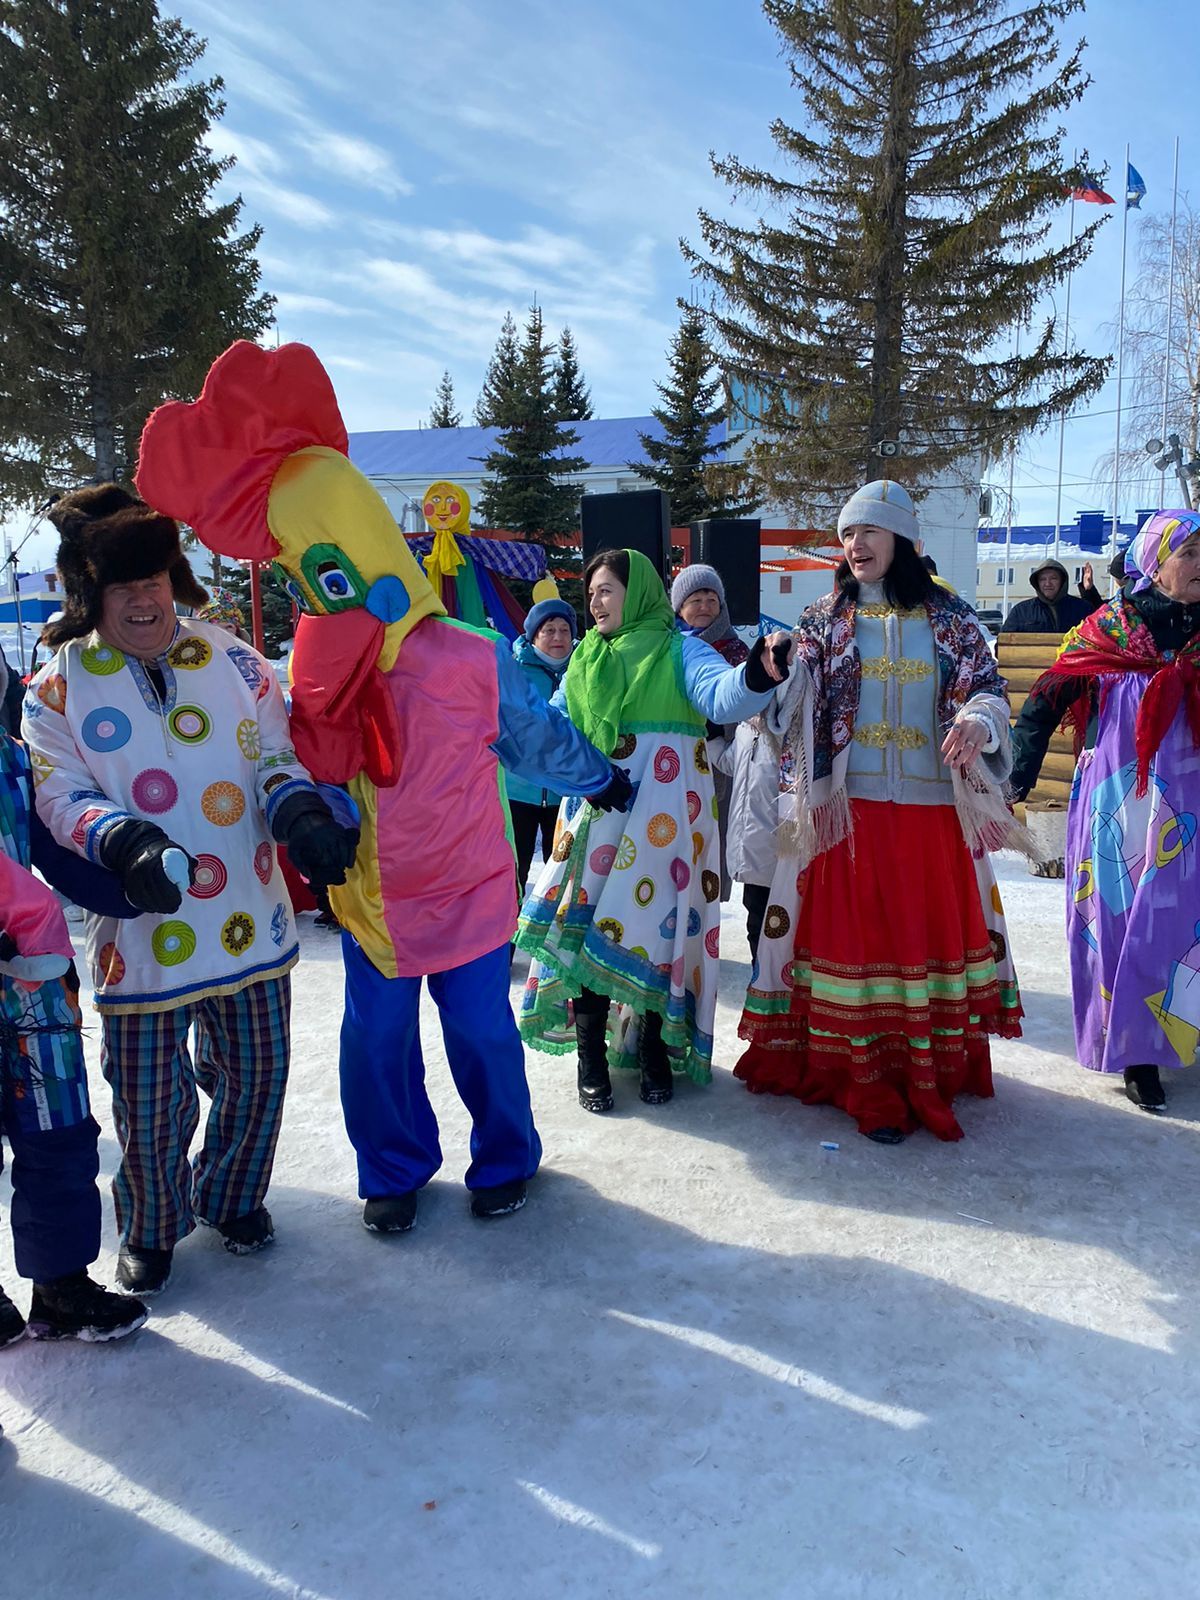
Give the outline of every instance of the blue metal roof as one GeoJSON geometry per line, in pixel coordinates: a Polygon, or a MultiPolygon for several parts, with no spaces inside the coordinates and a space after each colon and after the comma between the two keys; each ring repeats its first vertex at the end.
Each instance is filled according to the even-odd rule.
{"type": "MultiPolygon", "coordinates": [[[[478,474],[500,431],[494,428],[461,427],[452,429],[418,429],[351,433],[349,439],[351,460],[365,475],[374,477],[427,475],[431,481],[440,477],[450,478],[478,474]]],[[[579,436],[579,444],[566,448],[562,453],[580,456],[592,467],[613,468],[646,461],[639,436],[642,432],[658,440],[664,435],[660,422],[649,416],[576,422],[569,425],[579,436]]],[[[727,431],[724,421],[715,426],[712,437],[724,441],[727,431]]]]}

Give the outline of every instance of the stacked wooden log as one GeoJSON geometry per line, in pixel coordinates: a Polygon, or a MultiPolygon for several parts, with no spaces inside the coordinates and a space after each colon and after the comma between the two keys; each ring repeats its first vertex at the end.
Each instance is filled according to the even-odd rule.
{"type": "MultiPolygon", "coordinates": [[[[1001,633],[997,643],[997,658],[1001,673],[1007,680],[1013,720],[1017,718],[1034,682],[1054,662],[1062,643],[1062,635],[1055,633],[1001,633]]],[[[1076,763],[1073,737],[1059,729],[1053,736],[1036,786],[1027,798],[1026,805],[1029,810],[1040,811],[1066,810],[1068,804],[1076,763]]]]}

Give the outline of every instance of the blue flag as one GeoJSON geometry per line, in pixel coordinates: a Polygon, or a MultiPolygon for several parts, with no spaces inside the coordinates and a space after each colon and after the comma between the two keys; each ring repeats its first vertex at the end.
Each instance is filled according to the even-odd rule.
{"type": "Polygon", "coordinates": [[[1147,191],[1145,183],[1138,171],[1131,163],[1127,163],[1126,209],[1139,209],[1141,201],[1147,191]]]}

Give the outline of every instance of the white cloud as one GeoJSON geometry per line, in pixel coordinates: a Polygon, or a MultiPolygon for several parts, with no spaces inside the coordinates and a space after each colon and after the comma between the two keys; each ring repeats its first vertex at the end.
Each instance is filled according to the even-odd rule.
{"type": "Polygon", "coordinates": [[[395,169],[390,155],[380,147],[364,139],[323,128],[299,135],[296,140],[317,164],[340,178],[390,197],[413,194],[413,185],[403,179],[395,169]]]}
{"type": "MultiPolygon", "coordinates": [[[[277,317],[310,315],[344,318],[373,315],[370,308],[350,303],[336,301],[323,296],[282,290],[275,292],[277,317]]],[[[261,263],[266,271],[266,260],[261,263]]]]}
{"type": "Polygon", "coordinates": [[[257,178],[241,186],[246,199],[255,205],[304,229],[329,228],[337,219],[331,209],[314,196],[279,183],[257,178]]]}

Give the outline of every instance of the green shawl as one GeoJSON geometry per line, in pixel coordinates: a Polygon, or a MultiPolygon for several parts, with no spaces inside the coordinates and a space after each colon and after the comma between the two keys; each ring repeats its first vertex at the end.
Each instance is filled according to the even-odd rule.
{"type": "Polygon", "coordinates": [[[621,734],[648,732],[699,733],[705,728],[704,719],[692,706],[685,689],[681,634],[661,579],[649,559],[638,551],[629,551],[630,575],[620,627],[612,635],[602,635],[592,626],[572,654],[564,680],[570,720],[606,755],[611,755],[621,734]]]}

